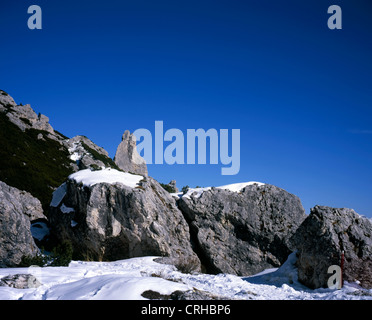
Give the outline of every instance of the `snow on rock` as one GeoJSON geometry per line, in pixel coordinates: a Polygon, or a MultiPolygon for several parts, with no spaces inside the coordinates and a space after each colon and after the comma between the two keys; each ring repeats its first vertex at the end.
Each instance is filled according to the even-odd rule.
{"type": "Polygon", "coordinates": [[[31,224],[31,228],[30,228],[32,235],[32,237],[40,241],[50,234],[50,231],[46,223],[42,221],[38,221],[31,224]]]}
{"type": "Polygon", "coordinates": [[[246,182],[231,184],[218,187],[216,188],[221,189],[229,190],[233,192],[239,192],[244,188],[250,185],[256,184],[263,187],[264,183],[253,181],[249,181],[251,182],[246,182]]]}
{"type": "Polygon", "coordinates": [[[74,180],[78,183],[82,183],[85,186],[89,187],[99,183],[107,183],[111,184],[120,183],[130,187],[135,188],[143,178],[143,176],[131,174],[132,173],[117,171],[119,170],[109,168],[105,168],[105,169],[93,171],[89,169],[82,170],[75,173],[69,176],[69,179],[74,180]]]}
{"type": "Polygon", "coordinates": [[[62,213],[69,213],[74,212],[74,208],[72,208],[65,206],[65,204],[63,203],[60,209],[62,213]]]}
{"type": "Polygon", "coordinates": [[[50,204],[50,206],[54,207],[58,207],[58,206],[66,194],[66,187],[67,189],[66,183],[63,183],[61,186],[56,189],[53,193],[52,200],[50,204]]]}
{"type": "MultiPolygon", "coordinates": [[[[216,187],[218,189],[222,189],[229,190],[233,192],[239,192],[244,188],[247,186],[251,185],[256,184],[260,186],[265,185],[264,183],[253,181],[249,181],[251,182],[244,182],[232,184],[216,187]]],[[[193,198],[199,198],[203,193],[204,192],[209,190],[213,187],[204,187],[202,188],[189,188],[189,190],[184,194],[181,192],[176,193],[172,193],[172,196],[190,198],[192,194],[193,198]]]]}

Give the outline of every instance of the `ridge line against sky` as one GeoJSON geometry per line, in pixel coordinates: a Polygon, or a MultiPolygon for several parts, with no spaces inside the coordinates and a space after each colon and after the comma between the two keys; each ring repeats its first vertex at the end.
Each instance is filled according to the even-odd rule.
{"type": "Polygon", "coordinates": [[[251,180],[273,184],[299,196],[307,212],[316,204],[352,208],[361,214],[372,217],[372,98],[370,93],[372,68],[372,4],[369,0],[300,2],[295,0],[275,1],[113,1],[54,1],[38,0],[34,1],[4,1],[0,15],[2,37],[0,89],[5,90],[19,103],[30,103],[33,109],[48,116],[53,127],[67,136],[84,135],[107,150],[112,158],[124,132],[144,128],[154,132],[154,122],[159,120],[164,122],[164,131],[175,127],[186,133],[186,129],[240,129],[241,168],[236,176],[221,176],[221,165],[148,165],[149,174],[163,183],[176,178],[178,186],[216,186],[251,180]],[[329,30],[327,8],[334,3],[342,8],[342,30],[329,30]],[[42,8],[42,30],[29,30],[27,9],[32,3],[42,8]]]}

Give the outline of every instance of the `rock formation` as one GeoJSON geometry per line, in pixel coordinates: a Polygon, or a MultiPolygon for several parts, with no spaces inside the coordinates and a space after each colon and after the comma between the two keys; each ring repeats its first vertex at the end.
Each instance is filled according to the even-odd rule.
{"type": "MultiPolygon", "coordinates": [[[[39,253],[30,230],[30,221],[34,221],[35,228],[47,228],[40,200],[44,208],[48,208],[52,192],[72,173],[85,168],[98,170],[104,167],[118,168],[144,177],[137,186],[132,187],[117,183],[99,183],[87,186],[70,178],[55,191],[49,217],[53,235],[60,241],[71,241],[74,249],[74,259],[113,260],[149,255],[164,256],[160,260],[165,263],[174,263],[182,272],[199,271],[201,263],[208,273],[227,273],[247,276],[268,268],[281,266],[293,250],[297,250],[298,280],[311,288],[325,287],[330,276],[327,272],[330,265],[340,265],[341,252],[344,251],[345,261],[343,275],[345,280],[350,282],[359,281],[364,288],[372,288],[372,222],[351,210],[316,206],[307,217],[298,197],[272,185],[252,184],[228,190],[221,188],[203,188],[194,194],[192,190],[176,201],[165,189],[177,192],[175,180],[162,186],[148,175],[145,161],[136,150],[136,138],[126,130],[113,161],[105,150],[82,135],[69,139],[52,128],[47,117],[37,113],[28,105],[17,104],[11,96],[0,89],[0,180],[0,210],[0,267],[16,266],[24,256],[32,257],[39,253]]],[[[12,279],[5,278],[2,283],[12,283],[12,279]]],[[[44,230],[38,230],[40,237],[45,234],[44,230]]]]}
{"type": "Polygon", "coordinates": [[[44,131],[46,135],[50,138],[54,140],[59,140],[59,141],[64,139],[59,133],[55,132],[51,125],[49,123],[49,118],[46,116],[39,113],[38,116],[29,104],[23,105],[17,105],[13,98],[4,91],[0,90],[0,112],[5,112],[10,121],[20,128],[23,131],[30,129],[34,129],[44,131]]]}
{"type": "Polygon", "coordinates": [[[124,171],[142,175],[147,176],[148,174],[146,163],[144,159],[138,154],[136,147],[136,137],[127,130],[123,133],[122,140],[118,147],[115,155],[114,160],[117,166],[124,171]]]}
{"type": "Polygon", "coordinates": [[[17,265],[20,263],[23,256],[34,256],[38,253],[38,249],[33,239],[30,229],[30,220],[45,218],[42,209],[40,201],[33,197],[28,193],[9,186],[0,180],[0,267],[12,267],[17,265]]]}
{"type": "Polygon", "coordinates": [[[137,187],[132,188],[119,183],[112,184],[104,183],[98,183],[89,187],[79,184],[74,180],[69,179],[55,195],[58,199],[51,208],[49,215],[49,220],[54,234],[61,241],[67,240],[72,242],[74,249],[74,259],[113,260],[149,255],[160,256],[168,256],[175,259],[186,260],[196,264],[196,270],[200,269],[200,262],[190,246],[190,239],[189,228],[181,213],[177,207],[174,199],[153,179],[148,177],[143,179],[137,187]]]}
{"type": "Polygon", "coordinates": [[[343,276],[345,280],[351,282],[360,281],[361,285],[366,288],[372,288],[372,221],[359,215],[354,210],[344,208],[340,209],[322,206],[317,206],[312,209],[310,214],[298,229],[292,239],[294,244],[298,251],[297,256],[298,278],[302,283],[311,288],[327,287],[327,282],[331,274],[327,274],[328,268],[332,265],[341,265],[341,253],[343,250],[345,259],[343,276]]]}
{"type": "Polygon", "coordinates": [[[117,167],[113,160],[109,156],[108,152],[103,148],[98,146],[85,136],[78,135],[70,139],[65,140],[63,143],[67,148],[70,155],[70,159],[76,163],[76,170],[73,171],[82,170],[87,168],[96,169],[106,167],[116,168],[117,167]]]}
{"type": "Polygon", "coordinates": [[[172,190],[174,193],[178,193],[179,191],[179,190],[176,185],[176,180],[171,180],[168,185],[172,190]]]}
{"type": "Polygon", "coordinates": [[[1,278],[0,281],[0,287],[3,286],[19,289],[23,289],[36,288],[40,286],[41,284],[36,277],[31,274],[13,274],[15,275],[11,275],[1,278]]]}
{"type": "Polygon", "coordinates": [[[190,225],[194,248],[199,254],[207,272],[216,273],[220,272],[241,275],[252,275],[267,268],[278,267],[286,260],[291,251],[290,248],[289,239],[306,216],[300,201],[297,197],[277,187],[270,185],[260,185],[254,184],[246,187],[240,192],[236,192],[214,188],[205,191],[200,195],[187,197],[183,196],[179,201],[179,206],[190,225]]]}
{"type": "Polygon", "coordinates": [[[101,167],[117,168],[116,164],[108,155],[107,151],[93,143],[90,139],[81,135],[70,139],[54,130],[50,125],[47,117],[37,113],[28,105],[17,105],[13,98],[0,89],[0,180],[14,187],[29,192],[40,200],[46,213],[47,212],[53,191],[72,173],[82,169],[90,168],[95,170],[101,167]]]}

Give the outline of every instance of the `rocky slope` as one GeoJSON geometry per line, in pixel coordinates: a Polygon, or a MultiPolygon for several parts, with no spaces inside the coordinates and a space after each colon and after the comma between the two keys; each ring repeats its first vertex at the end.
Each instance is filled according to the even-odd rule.
{"type": "Polygon", "coordinates": [[[292,251],[297,250],[298,280],[313,289],[325,286],[330,275],[326,272],[331,265],[340,265],[341,251],[345,252],[344,280],[357,281],[364,287],[372,288],[372,222],[350,210],[316,206],[307,217],[298,197],[272,185],[256,183],[237,184],[232,187],[204,188],[173,198],[165,189],[176,191],[175,181],[162,186],[148,175],[146,164],[136,151],[136,143],[133,135],[126,131],[116,153],[114,162],[105,150],[82,135],[69,139],[52,128],[46,116],[36,114],[29,105],[17,105],[12,97],[0,89],[0,182],[0,207],[0,266],[13,266],[19,263],[23,256],[34,256],[38,251],[30,232],[30,220],[46,219],[43,214],[49,212],[49,222],[52,228],[51,236],[62,242],[66,240],[72,242],[74,250],[74,259],[99,260],[111,260],[150,255],[163,256],[162,262],[176,264],[179,269],[188,272],[202,269],[209,273],[227,273],[245,276],[282,265],[292,251]],[[111,171],[109,180],[101,181],[95,178],[104,176],[111,171]],[[83,179],[76,179],[84,173],[89,175],[89,184],[83,179]],[[125,175],[124,181],[115,181],[116,177],[125,175]],[[138,174],[124,173],[118,169],[138,174]]]}
{"type": "Polygon", "coordinates": [[[31,257],[36,255],[39,251],[33,239],[30,229],[30,221],[32,220],[45,218],[40,201],[33,197],[28,193],[9,186],[3,182],[0,181],[0,253],[0,267],[12,267],[17,265],[20,263],[23,256],[27,256],[31,257]]]}
{"type": "Polygon", "coordinates": [[[90,168],[95,169],[102,166],[118,168],[104,149],[97,146],[86,137],[80,136],[69,139],[52,128],[47,117],[41,114],[37,115],[30,105],[18,105],[10,95],[0,89],[0,146],[0,180],[18,189],[27,191],[40,200],[47,215],[53,191],[65,180],[68,175],[81,169],[90,168]]]}

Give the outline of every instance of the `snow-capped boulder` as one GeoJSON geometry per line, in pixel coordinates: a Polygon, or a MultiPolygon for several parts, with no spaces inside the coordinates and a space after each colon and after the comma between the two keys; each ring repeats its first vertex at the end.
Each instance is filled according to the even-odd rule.
{"type": "Polygon", "coordinates": [[[239,275],[251,275],[268,268],[277,267],[284,263],[291,251],[288,240],[306,217],[303,207],[298,197],[272,185],[260,183],[243,183],[214,188],[202,188],[190,190],[178,200],[179,206],[190,225],[194,247],[202,258],[202,262],[208,272],[213,273],[227,273],[239,275]]]}
{"type": "Polygon", "coordinates": [[[38,200],[28,193],[9,186],[0,180],[0,267],[15,266],[20,263],[23,256],[33,257],[39,252],[31,233],[30,226],[30,221],[32,220],[45,218],[40,201],[38,200]]]}
{"type": "Polygon", "coordinates": [[[323,206],[317,206],[311,209],[311,213],[297,230],[292,239],[298,251],[298,259],[297,261],[299,281],[311,288],[326,287],[328,279],[332,275],[327,273],[330,266],[335,265],[341,266],[341,254],[344,250],[344,262],[343,279],[349,282],[359,281],[362,286],[366,288],[372,288],[372,222],[368,219],[357,214],[354,210],[345,208],[340,209],[323,206]]]}
{"type": "Polygon", "coordinates": [[[197,270],[201,263],[191,248],[189,228],[174,200],[154,179],[110,169],[94,171],[84,170],[71,175],[64,185],[54,193],[49,219],[53,234],[61,241],[68,240],[73,243],[75,259],[112,260],[143,256],[168,256],[174,258],[175,264],[178,260],[197,262],[197,270]]]}

